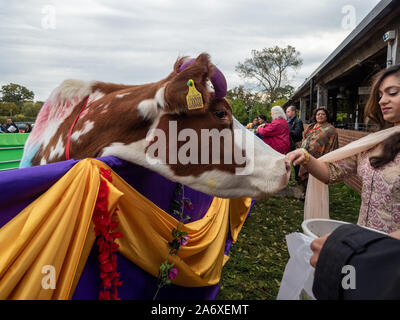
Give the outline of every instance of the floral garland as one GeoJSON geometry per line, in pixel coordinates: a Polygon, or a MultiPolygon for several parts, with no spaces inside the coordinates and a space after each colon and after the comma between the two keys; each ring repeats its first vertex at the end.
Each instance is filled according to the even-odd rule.
{"type": "MultiPolygon", "coordinates": [[[[115,209],[114,213],[108,212],[108,200],[109,188],[105,180],[101,178],[100,183],[99,191],[92,219],[95,225],[94,229],[97,239],[96,243],[99,251],[98,259],[100,263],[100,277],[102,280],[102,287],[99,294],[99,300],[121,300],[118,296],[118,287],[122,286],[122,281],[119,279],[120,273],[117,272],[117,257],[115,253],[119,249],[119,245],[113,241],[123,236],[121,232],[114,231],[118,225],[118,221],[113,220],[117,215],[118,209],[115,209]]],[[[180,218],[176,228],[172,230],[172,241],[168,243],[170,248],[167,259],[160,265],[158,280],[158,287],[153,299],[155,300],[161,288],[170,284],[173,279],[177,276],[178,270],[174,265],[169,263],[168,258],[171,255],[177,255],[180,247],[186,245],[189,239],[188,234],[184,229],[184,223],[191,220],[190,216],[183,217],[184,209],[192,210],[194,207],[189,198],[185,197],[184,192],[184,185],[178,184],[174,193],[177,198],[181,195],[181,200],[173,200],[170,207],[172,213],[180,218]]],[[[110,182],[112,182],[111,170],[100,168],[100,175],[110,182]]]]}
{"type": "MultiPolygon", "coordinates": [[[[119,280],[120,273],[117,272],[117,257],[115,253],[118,250],[119,246],[114,240],[122,237],[122,233],[114,231],[118,224],[119,223],[112,218],[116,218],[118,209],[116,209],[112,215],[108,210],[108,199],[109,189],[105,180],[101,178],[100,183],[99,191],[92,219],[95,225],[94,229],[97,239],[97,244],[99,253],[98,258],[100,265],[100,277],[102,280],[102,287],[99,294],[99,300],[121,300],[118,296],[118,287],[122,286],[122,281],[119,280]]],[[[103,177],[110,182],[112,183],[111,170],[100,168],[100,172],[103,177]]]]}
{"type": "Polygon", "coordinates": [[[184,192],[184,185],[178,184],[176,188],[174,193],[177,198],[183,193],[180,200],[172,200],[170,208],[171,212],[175,215],[179,217],[179,221],[176,228],[172,230],[172,241],[168,243],[170,248],[167,259],[160,265],[158,279],[158,283],[157,290],[153,298],[154,301],[158,294],[160,289],[166,285],[170,285],[172,280],[176,277],[178,273],[178,269],[174,265],[169,263],[168,258],[171,255],[177,255],[180,247],[186,245],[189,239],[188,234],[184,229],[184,223],[191,220],[190,216],[183,217],[183,213],[185,208],[191,211],[194,207],[189,198],[185,197],[184,192]]]}

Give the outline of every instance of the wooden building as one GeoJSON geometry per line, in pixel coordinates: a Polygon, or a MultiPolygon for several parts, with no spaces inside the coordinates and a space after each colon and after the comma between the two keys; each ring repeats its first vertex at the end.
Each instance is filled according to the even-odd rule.
{"type": "MultiPolygon", "coordinates": [[[[327,107],[332,117],[332,122],[338,130],[340,147],[367,134],[364,122],[364,108],[368,97],[372,76],[385,67],[400,63],[400,0],[382,0],[359,24],[350,34],[303,83],[283,107],[294,105],[300,110],[300,117],[304,123],[309,123],[312,112],[316,107],[327,107]]],[[[360,192],[361,185],[357,178],[347,183],[360,192]]]]}

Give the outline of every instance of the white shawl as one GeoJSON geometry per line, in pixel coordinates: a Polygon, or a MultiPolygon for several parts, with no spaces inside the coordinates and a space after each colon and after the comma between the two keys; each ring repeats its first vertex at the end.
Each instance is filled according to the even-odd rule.
{"type": "MultiPolygon", "coordinates": [[[[318,159],[325,162],[335,162],[355,155],[370,149],[383,141],[395,133],[400,133],[400,126],[396,126],[370,134],[348,144],[343,147],[326,154],[318,159]]],[[[311,175],[310,173],[309,175],[304,208],[304,219],[321,218],[329,219],[329,193],[328,186],[311,175]]]]}

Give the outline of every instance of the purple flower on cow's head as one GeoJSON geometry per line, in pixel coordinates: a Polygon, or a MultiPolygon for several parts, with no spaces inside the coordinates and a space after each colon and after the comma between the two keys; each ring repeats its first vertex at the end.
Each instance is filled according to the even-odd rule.
{"type": "Polygon", "coordinates": [[[170,279],[174,279],[178,273],[178,269],[174,267],[175,268],[173,268],[170,270],[168,275],[170,279]]]}
{"type": "Polygon", "coordinates": [[[187,236],[185,236],[181,238],[180,239],[179,241],[181,246],[183,246],[187,244],[189,237],[187,236]]]}

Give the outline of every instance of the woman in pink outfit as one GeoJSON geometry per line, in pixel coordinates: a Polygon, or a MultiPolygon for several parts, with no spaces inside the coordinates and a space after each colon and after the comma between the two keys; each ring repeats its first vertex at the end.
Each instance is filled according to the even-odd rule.
{"type": "Polygon", "coordinates": [[[275,106],[271,108],[272,123],[267,123],[261,126],[257,129],[257,133],[263,137],[264,142],[280,153],[285,154],[289,152],[290,147],[289,126],[286,119],[286,114],[280,106],[275,106]]]}
{"type": "Polygon", "coordinates": [[[368,123],[372,122],[382,129],[388,128],[394,133],[381,143],[357,154],[334,162],[324,162],[315,158],[304,149],[298,149],[288,154],[288,158],[294,165],[300,164],[306,168],[309,173],[322,182],[329,184],[341,181],[346,177],[357,175],[362,179],[362,191],[361,195],[362,201],[358,220],[358,224],[388,233],[392,233],[400,229],[400,134],[397,128],[400,124],[400,65],[395,65],[378,73],[375,77],[371,90],[371,94],[365,109],[365,116],[368,123]]]}

